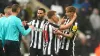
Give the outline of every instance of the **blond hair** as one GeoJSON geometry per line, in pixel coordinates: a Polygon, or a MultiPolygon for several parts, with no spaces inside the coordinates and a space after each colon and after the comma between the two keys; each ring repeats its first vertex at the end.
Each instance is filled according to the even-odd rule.
{"type": "Polygon", "coordinates": [[[74,14],[75,12],[76,14],[76,8],[72,6],[69,6],[65,8],[67,16],[73,16],[74,14]]]}
{"type": "Polygon", "coordinates": [[[4,13],[7,13],[9,9],[13,8],[10,6],[8,6],[4,9],[4,13]]]}

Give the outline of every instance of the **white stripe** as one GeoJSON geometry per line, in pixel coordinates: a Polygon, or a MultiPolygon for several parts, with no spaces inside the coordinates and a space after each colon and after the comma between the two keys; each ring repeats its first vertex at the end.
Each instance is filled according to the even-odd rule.
{"type": "MultiPolygon", "coordinates": [[[[32,29],[31,34],[31,42],[30,47],[32,47],[33,39],[33,35],[34,33],[32,29]]],[[[32,25],[34,25],[35,21],[34,19],[32,22],[32,25]]]]}
{"type": "Polygon", "coordinates": [[[56,38],[58,37],[54,37],[55,39],[55,43],[54,41],[55,45],[54,43],[55,46],[54,47],[56,53],[57,49],[56,50],[57,45],[56,40],[57,42],[56,38]]]}
{"type": "Polygon", "coordinates": [[[52,28],[50,24],[49,27],[49,28],[50,40],[48,48],[48,54],[51,54],[51,42],[53,37],[52,36],[52,28]]]}
{"type": "MultiPolygon", "coordinates": [[[[35,31],[35,39],[33,48],[36,48],[37,40],[37,31],[35,31]]],[[[38,28],[39,22],[37,19],[36,28],[38,28]]]]}
{"type": "Polygon", "coordinates": [[[75,48],[74,50],[75,45],[74,40],[75,42],[76,36],[77,35],[76,33],[73,41],[73,48],[72,53],[73,51],[73,56],[75,56],[75,52],[74,54],[75,48]]]}
{"type": "Polygon", "coordinates": [[[65,39],[67,38],[64,37],[62,41],[62,44],[61,49],[64,49],[65,39]]]}
{"type": "Polygon", "coordinates": [[[52,54],[51,56],[53,56],[52,54]]]}
{"type": "MultiPolygon", "coordinates": [[[[62,41],[61,39],[62,43],[61,41],[62,44],[61,49],[64,49],[64,46],[66,37],[63,37],[62,41]]],[[[67,19],[66,18],[64,24],[70,23],[69,22],[69,20],[67,19]]],[[[67,33],[67,31],[70,29],[67,29],[62,32],[65,33],[63,32],[67,33]],[[65,32],[65,31],[66,31],[66,32],[65,32]]]]}
{"type": "Polygon", "coordinates": [[[69,22],[70,20],[65,20],[64,24],[70,23],[69,22]]]}
{"type": "Polygon", "coordinates": [[[61,39],[57,38],[57,54],[59,52],[60,44],[60,40],[61,39]]]}
{"type": "Polygon", "coordinates": [[[65,49],[66,48],[65,50],[68,50],[69,48],[70,39],[68,40],[67,41],[65,49]]]}
{"type": "MultiPolygon", "coordinates": [[[[38,49],[41,49],[41,42],[42,36],[42,32],[39,32],[39,38],[38,49]]],[[[42,21],[40,28],[41,29],[42,28],[43,29],[44,28],[43,24],[44,26],[44,21],[42,21]]]]}

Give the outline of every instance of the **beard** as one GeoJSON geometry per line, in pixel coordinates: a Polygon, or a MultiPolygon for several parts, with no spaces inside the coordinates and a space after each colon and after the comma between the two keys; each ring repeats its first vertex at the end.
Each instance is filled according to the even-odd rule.
{"type": "Polygon", "coordinates": [[[45,17],[38,17],[38,20],[42,21],[44,18],[45,17]]]}

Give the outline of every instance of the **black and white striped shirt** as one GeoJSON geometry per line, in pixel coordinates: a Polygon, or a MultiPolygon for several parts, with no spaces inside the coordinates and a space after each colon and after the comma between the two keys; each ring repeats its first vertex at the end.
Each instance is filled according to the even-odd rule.
{"type": "Polygon", "coordinates": [[[38,49],[42,49],[43,47],[43,31],[44,25],[46,21],[47,20],[40,20],[36,19],[32,21],[28,24],[30,25],[30,24],[34,26],[34,28],[31,33],[31,40],[30,47],[37,48],[38,49]]]}
{"type": "Polygon", "coordinates": [[[52,23],[51,25],[48,21],[45,25],[44,29],[47,33],[44,34],[48,34],[44,36],[43,49],[43,55],[51,55],[55,53],[58,53],[59,49],[59,45],[57,44],[59,44],[59,40],[54,33],[55,29],[56,28],[52,26],[52,23]],[[47,40],[46,41],[46,39],[47,39],[47,40]]]}
{"type": "MultiPolygon", "coordinates": [[[[61,49],[69,50],[68,49],[70,41],[68,40],[67,39],[67,38],[62,36],[61,43],[61,49]]],[[[62,32],[68,34],[70,30],[71,29],[67,29],[62,32]]],[[[65,19],[64,25],[65,24],[69,23],[69,19],[65,19]]]]}
{"type": "MultiPolygon", "coordinates": [[[[74,43],[75,39],[75,35],[74,37],[75,33],[71,39],[69,39],[66,37],[62,37],[61,42],[60,50],[61,49],[74,51],[74,48],[75,44],[74,43]]],[[[70,31],[71,33],[73,25],[68,29],[67,29],[62,33],[69,34],[70,31]]],[[[71,20],[67,19],[65,20],[65,24],[69,23],[69,21],[71,20]]]]}

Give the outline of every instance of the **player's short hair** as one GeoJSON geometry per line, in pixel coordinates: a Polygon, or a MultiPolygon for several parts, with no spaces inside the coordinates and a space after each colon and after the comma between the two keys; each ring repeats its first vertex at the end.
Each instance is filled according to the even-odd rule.
{"type": "Polygon", "coordinates": [[[38,10],[42,10],[45,14],[46,10],[43,8],[39,8],[38,10]]]}
{"type": "Polygon", "coordinates": [[[12,9],[12,6],[7,6],[6,8],[5,6],[4,13],[7,13],[8,11],[8,9],[12,9]]]}
{"type": "Polygon", "coordinates": [[[21,5],[16,4],[12,5],[12,12],[17,12],[17,9],[21,7],[19,6],[21,5]]]}
{"type": "Polygon", "coordinates": [[[65,8],[65,9],[67,13],[72,12],[76,12],[76,8],[72,6],[69,6],[65,8]]]}
{"type": "Polygon", "coordinates": [[[50,10],[52,11],[48,11],[47,14],[47,15],[49,19],[54,15],[55,15],[56,11],[50,10]]]}

